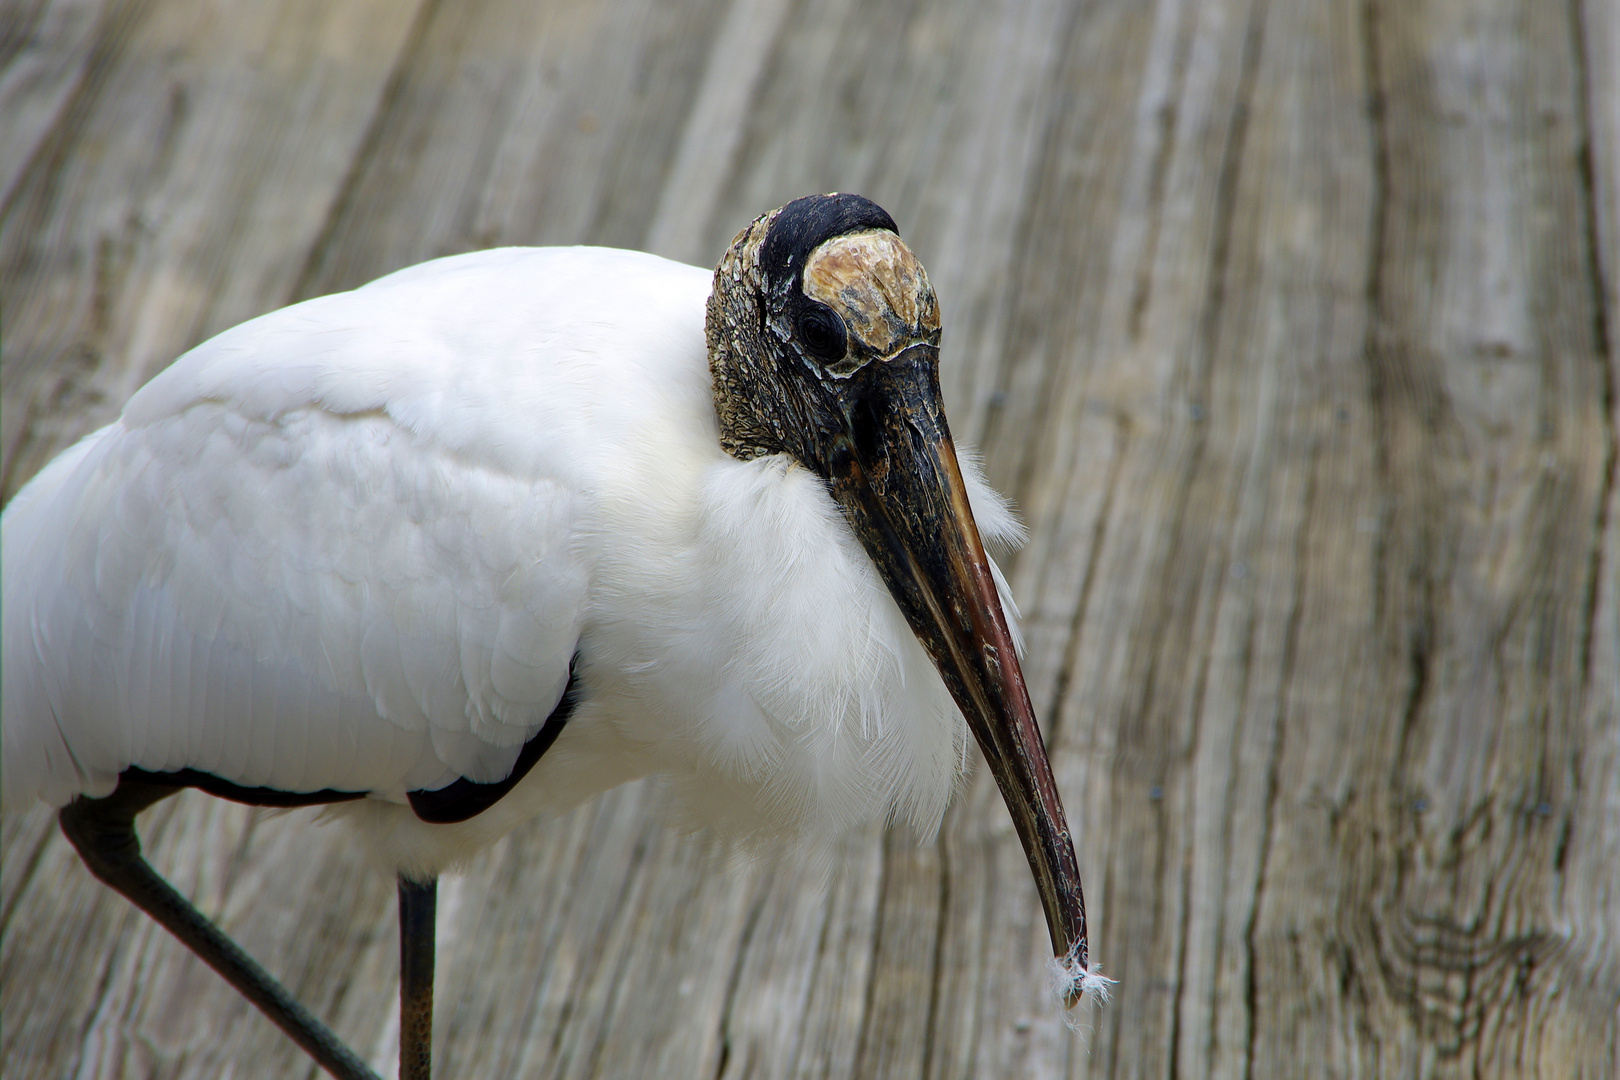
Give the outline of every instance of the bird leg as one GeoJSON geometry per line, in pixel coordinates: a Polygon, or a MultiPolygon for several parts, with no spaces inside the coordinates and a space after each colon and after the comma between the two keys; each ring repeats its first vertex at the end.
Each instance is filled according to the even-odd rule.
{"type": "Polygon", "coordinates": [[[132,901],[223,976],[338,1080],[380,1080],[375,1073],[326,1026],[307,1011],[266,971],[152,869],[143,857],[133,821],[139,812],[178,791],[181,787],[125,778],[107,798],[79,798],[59,811],[60,826],[94,876],[132,901]]]}
{"type": "Polygon", "coordinates": [[[399,877],[398,884],[401,983],[400,990],[400,1080],[430,1080],[435,952],[436,878],[420,883],[399,877]]]}

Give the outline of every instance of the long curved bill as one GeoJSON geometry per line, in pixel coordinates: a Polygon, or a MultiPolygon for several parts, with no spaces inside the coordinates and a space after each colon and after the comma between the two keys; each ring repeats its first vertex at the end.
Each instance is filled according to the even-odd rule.
{"type": "Polygon", "coordinates": [[[921,642],[932,657],[977,740],[1002,793],[1028,857],[1043,904],[1055,955],[1071,974],[1064,992],[1070,1006],[1078,1000],[1088,960],[1084,903],[1074,846],[990,567],[969,504],[941,403],[935,347],[918,343],[889,360],[871,363],[847,383],[841,396],[848,432],[838,438],[829,466],[832,490],[921,642]]]}

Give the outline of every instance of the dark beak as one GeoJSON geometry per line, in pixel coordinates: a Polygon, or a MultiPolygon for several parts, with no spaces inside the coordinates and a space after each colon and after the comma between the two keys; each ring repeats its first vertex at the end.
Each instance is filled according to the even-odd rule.
{"type": "Polygon", "coordinates": [[[836,438],[827,471],[833,492],[964,715],[996,779],[1024,847],[1041,897],[1055,954],[1085,971],[1088,962],[1084,905],[1074,846],[993,577],[970,507],[941,404],[935,346],[916,344],[890,359],[869,363],[837,390],[847,430],[836,438]]]}

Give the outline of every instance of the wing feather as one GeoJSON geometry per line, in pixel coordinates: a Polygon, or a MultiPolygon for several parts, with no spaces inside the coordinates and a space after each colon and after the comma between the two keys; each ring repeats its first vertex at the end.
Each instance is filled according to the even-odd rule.
{"type": "MultiPolygon", "coordinates": [[[[464,777],[481,783],[501,779],[561,696],[581,629],[591,565],[579,538],[588,512],[589,482],[568,442],[578,439],[595,340],[573,340],[535,312],[549,302],[565,310],[593,258],[620,287],[635,273],[670,275],[643,257],[495,252],[440,263],[248,322],[195,349],[135,395],[119,422],[84,439],[16,497],[4,516],[4,795],[8,807],[38,796],[58,805],[78,793],[105,794],[123,767],[202,769],[238,784],[293,790],[365,790],[390,798],[464,777]],[[538,324],[534,340],[514,349],[515,326],[538,324]],[[514,266],[528,278],[507,283],[514,266]]],[[[679,271],[679,302],[701,294],[697,272],[679,271]]]]}

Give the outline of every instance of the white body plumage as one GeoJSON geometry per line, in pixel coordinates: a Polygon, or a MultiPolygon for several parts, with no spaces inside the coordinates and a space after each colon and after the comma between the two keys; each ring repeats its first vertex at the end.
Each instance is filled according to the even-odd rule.
{"type": "MultiPolygon", "coordinates": [[[[6,807],[110,793],[122,768],[203,770],[242,786],[367,791],[371,798],[332,807],[360,824],[385,862],[409,874],[435,874],[537,813],[564,808],[639,775],[666,777],[679,822],[774,838],[826,834],[857,820],[894,813],[928,832],[938,821],[966,758],[966,726],[944,685],[822,480],[781,454],[740,462],[720,449],[703,328],[710,272],[631,252],[579,248],[498,250],[440,260],[245,323],[188,352],[131,399],[119,421],[79,442],[19,493],[3,515],[3,793],[6,807]],[[405,802],[406,791],[501,779],[559,701],[577,652],[580,703],[555,744],[505,799],[463,824],[425,825],[405,802]]],[[[1016,543],[1018,525],[970,465],[964,480],[984,539],[1016,543]]]]}

